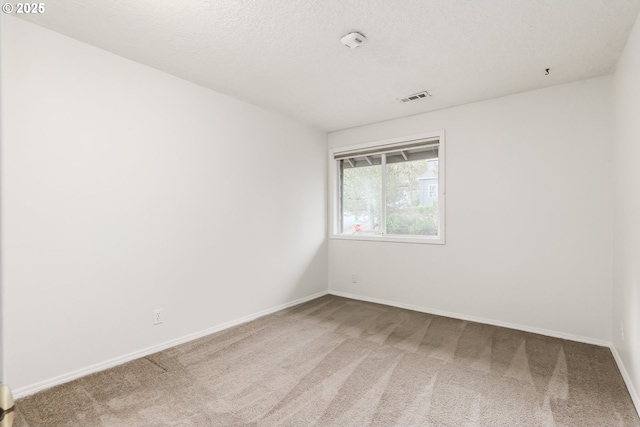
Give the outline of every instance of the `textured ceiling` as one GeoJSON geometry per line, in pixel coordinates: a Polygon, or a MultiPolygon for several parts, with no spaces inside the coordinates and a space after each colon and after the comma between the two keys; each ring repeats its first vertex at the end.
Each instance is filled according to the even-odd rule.
{"type": "Polygon", "coordinates": [[[612,73],[640,8],[639,0],[227,0],[47,0],[45,14],[19,16],[34,23],[106,50],[245,101],[276,111],[326,131],[331,131],[612,73]],[[369,40],[358,49],[348,49],[340,43],[340,37],[353,30],[361,31],[369,40]],[[413,103],[401,103],[397,99],[422,90],[428,90],[433,97],[413,103]],[[544,68],[550,68],[550,75],[544,76],[544,68]]]}

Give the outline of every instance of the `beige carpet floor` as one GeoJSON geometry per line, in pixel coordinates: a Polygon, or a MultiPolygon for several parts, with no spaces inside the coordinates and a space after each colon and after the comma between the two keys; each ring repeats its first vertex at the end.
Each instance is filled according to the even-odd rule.
{"type": "Polygon", "coordinates": [[[640,421],[615,362],[608,348],[589,345],[508,329],[331,296],[326,296],[212,335],[18,400],[15,427],[58,426],[541,426],[640,426],[640,421]]]}

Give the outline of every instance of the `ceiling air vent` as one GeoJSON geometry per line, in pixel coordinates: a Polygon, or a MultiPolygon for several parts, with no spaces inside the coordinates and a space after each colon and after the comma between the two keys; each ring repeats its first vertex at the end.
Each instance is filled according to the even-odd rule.
{"type": "Polygon", "coordinates": [[[423,92],[416,93],[400,99],[401,102],[410,102],[428,98],[432,96],[427,91],[423,91],[423,92]]]}

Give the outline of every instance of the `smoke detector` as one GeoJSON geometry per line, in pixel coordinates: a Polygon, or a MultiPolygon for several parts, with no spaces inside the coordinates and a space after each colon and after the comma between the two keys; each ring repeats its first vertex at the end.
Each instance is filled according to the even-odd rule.
{"type": "Polygon", "coordinates": [[[346,46],[350,48],[356,48],[362,45],[366,41],[366,37],[362,34],[358,32],[352,32],[342,37],[341,42],[346,46]]]}

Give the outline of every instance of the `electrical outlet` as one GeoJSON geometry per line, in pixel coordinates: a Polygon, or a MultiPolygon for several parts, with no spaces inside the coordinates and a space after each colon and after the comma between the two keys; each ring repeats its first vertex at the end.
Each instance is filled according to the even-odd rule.
{"type": "Polygon", "coordinates": [[[624,325],[621,321],[620,326],[620,333],[621,339],[623,342],[625,338],[624,335],[624,325]]]}
{"type": "Polygon", "coordinates": [[[158,325],[163,323],[162,309],[157,309],[153,311],[153,323],[154,325],[158,325]]]}
{"type": "Polygon", "coordinates": [[[351,280],[353,284],[358,283],[358,275],[356,273],[352,273],[352,278],[351,280]]]}

